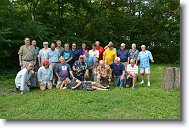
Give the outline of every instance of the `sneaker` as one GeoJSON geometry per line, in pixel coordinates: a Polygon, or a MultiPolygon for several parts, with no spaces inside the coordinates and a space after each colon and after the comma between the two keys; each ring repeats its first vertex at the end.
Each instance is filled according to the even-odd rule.
{"type": "Polygon", "coordinates": [[[148,86],[150,86],[150,82],[148,80],[148,86]]]}
{"type": "Polygon", "coordinates": [[[142,81],[138,84],[144,84],[144,81],[142,81]]]}
{"type": "Polygon", "coordinates": [[[133,91],[135,88],[135,86],[132,86],[133,91]]]}
{"type": "Polygon", "coordinates": [[[110,89],[110,86],[106,86],[106,89],[110,89]]]}
{"type": "Polygon", "coordinates": [[[128,86],[130,85],[126,85],[126,88],[130,87],[128,86]]]}

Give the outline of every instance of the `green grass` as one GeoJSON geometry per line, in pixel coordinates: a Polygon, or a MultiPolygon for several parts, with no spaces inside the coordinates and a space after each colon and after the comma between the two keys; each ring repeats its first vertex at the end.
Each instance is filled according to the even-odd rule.
{"type": "MultiPolygon", "coordinates": [[[[41,91],[37,89],[27,93],[23,95],[16,93],[8,93],[0,94],[0,118],[9,119],[174,119],[181,120],[180,106],[180,90],[170,90],[168,91],[161,88],[162,82],[162,74],[164,68],[171,65],[151,65],[151,87],[147,87],[147,82],[143,85],[138,85],[134,91],[130,88],[123,89],[115,88],[110,91],[86,91],[78,90],[74,91],[70,90],[63,91],[55,89],[49,90],[41,91]]],[[[15,70],[2,73],[3,74],[0,78],[0,92],[15,92],[14,79],[16,72],[15,70]]]]}

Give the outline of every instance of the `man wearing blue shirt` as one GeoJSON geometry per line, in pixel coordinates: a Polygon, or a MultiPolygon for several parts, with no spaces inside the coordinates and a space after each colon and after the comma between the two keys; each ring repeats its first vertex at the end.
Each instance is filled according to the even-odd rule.
{"type": "Polygon", "coordinates": [[[118,87],[123,88],[125,79],[125,67],[121,62],[120,64],[120,59],[121,58],[117,57],[114,59],[114,63],[110,64],[110,66],[113,72],[114,76],[114,85],[116,86],[120,86],[118,87]]]}
{"type": "Polygon", "coordinates": [[[76,43],[72,43],[72,47],[71,51],[73,56],[73,58],[70,63],[70,64],[71,69],[74,64],[79,58],[79,51],[80,50],[76,49],[76,43]]]}
{"type": "Polygon", "coordinates": [[[146,50],[146,46],[144,45],[141,46],[142,51],[140,52],[139,52],[138,56],[138,60],[140,60],[140,72],[142,76],[142,81],[139,83],[142,84],[144,83],[144,72],[147,76],[148,84],[149,87],[150,85],[150,64],[149,60],[151,60],[151,62],[154,62],[153,57],[150,51],[146,50]]]}
{"type": "Polygon", "coordinates": [[[84,53],[86,54],[83,55],[84,61],[87,65],[87,67],[89,71],[89,75],[91,80],[93,80],[93,75],[94,77],[93,72],[96,68],[96,59],[93,55],[89,54],[89,51],[87,50],[86,49],[84,53]]]}
{"type": "Polygon", "coordinates": [[[69,64],[70,66],[71,62],[72,58],[73,60],[73,55],[71,50],[69,49],[69,45],[67,42],[64,46],[64,50],[62,50],[62,53],[61,51],[60,56],[64,57],[65,58],[65,62],[69,64]]]}
{"type": "Polygon", "coordinates": [[[121,63],[123,63],[125,67],[126,70],[127,64],[129,64],[129,59],[130,61],[129,56],[129,52],[126,48],[125,50],[125,45],[126,44],[122,43],[119,50],[117,52],[117,56],[120,57],[121,61],[121,63]]]}

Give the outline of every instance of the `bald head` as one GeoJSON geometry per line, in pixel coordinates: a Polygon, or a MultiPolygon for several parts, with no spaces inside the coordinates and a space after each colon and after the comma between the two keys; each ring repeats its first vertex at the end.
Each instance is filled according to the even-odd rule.
{"type": "Polygon", "coordinates": [[[59,59],[60,63],[65,64],[65,58],[61,56],[59,59]]]}

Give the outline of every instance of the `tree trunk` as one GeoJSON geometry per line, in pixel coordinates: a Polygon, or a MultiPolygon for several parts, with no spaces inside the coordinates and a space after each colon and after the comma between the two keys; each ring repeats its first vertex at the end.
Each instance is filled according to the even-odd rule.
{"type": "Polygon", "coordinates": [[[163,78],[163,83],[162,87],[166,89],[175,89],[180,88],[180,68],[172,67],[168,67],[170,68],[166,68],[164,71],[163,78]]]}

